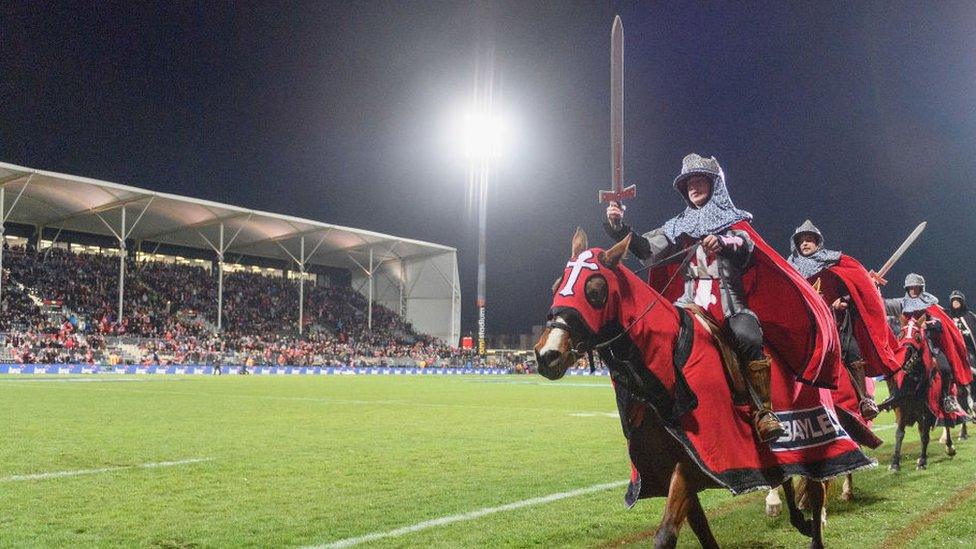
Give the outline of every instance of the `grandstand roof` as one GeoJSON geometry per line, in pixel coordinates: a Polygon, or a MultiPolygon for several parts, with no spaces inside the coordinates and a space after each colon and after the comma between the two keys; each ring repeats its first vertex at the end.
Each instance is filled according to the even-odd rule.
{"type": "Polygon", "coordinates": [[[378,301],[396,310],[398,303],[418,329],[456,343],[460,325],[460,291],[457,273],[456,249],[452,247],[285,215],[248,209],[226,204],[143,189],[84,177],[41,170],[0,162],[0,185],[4,190],[4,221],[120,238],[125,215],[124,237],[128,240],[154,242],[192,248],[217,250],[220,246],[220,230],[223,225],[224,259],[230,262],[236,254],[300,262],[303,236],[305,264],[349,269],[354,285],[365,278],[377,281],[378,301]],[[368,272],[371,249],[373,261],[373,273],[368,272]],[[423,306],[409,307],[410,301],[423,306]]]}
{"type": "Polygon", "coordinates": [[[19,192],[25,190],[6,221],[117,237],[121,224],[121,207],[127,210],[127,238],[210,250],[218,245],[220,223],[224,223],[226,254],[242,254],[286,260],[300,258],[300,237],[304,236],[308,263],[360,270],[368,262],[369,248],[373,249],[375,263],[456,252],[451,247],[279,214],[248,209],[226,204],[143,189],[89,178],[34,169],[0,162],[0,186],[6,187],[6,208],[10,209],[19,192]]]}

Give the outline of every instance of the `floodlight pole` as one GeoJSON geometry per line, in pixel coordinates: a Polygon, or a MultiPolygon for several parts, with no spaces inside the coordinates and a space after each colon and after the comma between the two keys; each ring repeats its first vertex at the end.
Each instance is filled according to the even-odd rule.
{"type": "Polygon", "coordinates": [[[486,227],[488,184],[489,180],[490,160],[487,154],[479,156],[477,170],[479,199],[478,248],[477,299],[476,303],[478,310],[478,354],[484,356],[486,352],[486,227]]]}

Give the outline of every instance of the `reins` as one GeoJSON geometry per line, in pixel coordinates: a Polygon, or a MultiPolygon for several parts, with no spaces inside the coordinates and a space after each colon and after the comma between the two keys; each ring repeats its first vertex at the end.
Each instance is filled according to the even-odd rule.
{"type": "MultiPolygon", "coordinates": [[[[653,309],[667,291],[675,279],[687,265],[701,244],[699,242],[665,258],[650,264],[634,272],[636,274],[668,262],[684,253],[684,258],[658,294],[645,308],[640,314],[636,317],[619,333],[602,342],[590,345],[586,339],[582,340],[569,351],[577,360],[585,354],[588,360],[591,373],[595,372],[595,365],[593,353],[607,347],[626,334],[653,309]]],[[[558,319],[546,322],[546,328],[559,328],[572,335],[573,331],[569,325],[558,319]]]]}

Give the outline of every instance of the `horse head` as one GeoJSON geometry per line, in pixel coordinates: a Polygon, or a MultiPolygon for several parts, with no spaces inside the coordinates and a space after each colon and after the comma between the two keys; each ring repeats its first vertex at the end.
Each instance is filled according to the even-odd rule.
{"type": "Polygon", "coordinates": [[[540,375],[552,380],[561,378],[569,367],[596,344],[595,338],[608,323],[617,318],[620,306],[619,289],[621,271],[620,263],[626,253],[630,240],[630,235],[609,249],[589,248],[585,232],[578,228],[572,239],[571,257],[561,277],[553,287],[553,298],[545,329],[534,348],[540,375]]]}
{"type": "Polygon", "coordinates": [[[904,319],[899,338],[900,345],[905,349],[904,360],[902,366],[904,371],[910,375],[917,371],[917,367],[921,361],[925,343],[925,328],[927,315],[923,315],[916,317],[911,317],[904,319]]]}

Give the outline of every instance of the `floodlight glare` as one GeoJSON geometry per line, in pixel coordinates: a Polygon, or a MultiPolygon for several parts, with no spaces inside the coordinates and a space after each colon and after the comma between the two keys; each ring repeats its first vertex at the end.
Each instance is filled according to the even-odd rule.
{"type": "Polygon", "coordinates": [[[501,156],[507,132],[507,126],[502,118],[485,113],[470,112],[463,115],[461,147],[466,158],[471,159],[497,158],[501,156]]]}

